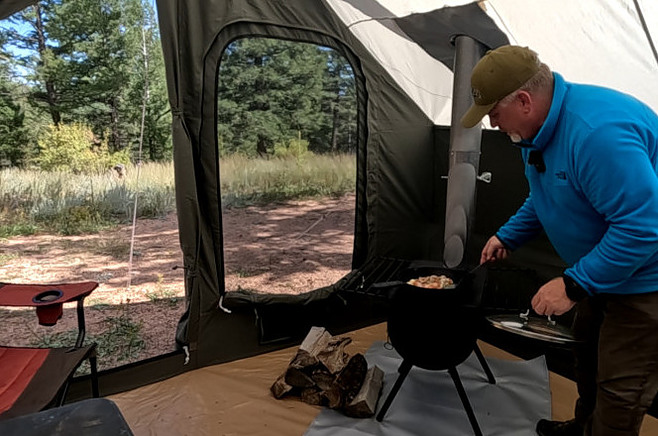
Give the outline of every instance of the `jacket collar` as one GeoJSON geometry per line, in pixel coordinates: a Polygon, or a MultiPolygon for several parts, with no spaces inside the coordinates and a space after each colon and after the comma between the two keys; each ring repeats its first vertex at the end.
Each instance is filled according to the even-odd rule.
{"type": "Polygon", "coordinates": [[[537,150],[543,150],[550,141],[555,131],[567,90],[566,82],[560,74],[553,72],[554,82],[554,87],[551,105],[549,112],[541,128],[532,140],[528,141],[524,140],[519,145],[525,148],[529,148],[537,150]]]}

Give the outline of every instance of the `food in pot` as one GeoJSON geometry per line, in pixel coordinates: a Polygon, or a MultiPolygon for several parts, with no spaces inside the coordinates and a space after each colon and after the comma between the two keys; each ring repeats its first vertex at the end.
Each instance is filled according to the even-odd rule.
{"type": "Polygon", "coordinates": [[[444,275],[436,276],[438,275],[431,275],[429,276],[421,277],[409,280],[407,283],[413,286],[432,289],[441,289],[445,288],[454,284],[452,279],[444,275]]]}

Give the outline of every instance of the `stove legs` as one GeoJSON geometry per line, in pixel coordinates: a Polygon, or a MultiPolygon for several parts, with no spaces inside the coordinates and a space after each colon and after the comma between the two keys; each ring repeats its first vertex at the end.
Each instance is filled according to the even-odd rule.
{"type": "Polygon", "coordinates": [[[376,417],[377,421],[382,421],[395,396],[396,396],[400,388],[406,377],[409,373],[413,365],[406,360],[404,360],[398,370],[399,375],[391,391],[387,397],[381,409],[376,417]]]}
{"type": "Polygon", "coordinates": [[[460,379],[459,375],[455,367],[450,367],[448,371],[452,378],[461,400],[468,417],[470,423],[476,436],[483,436],[472,408],[460,379]]]}
{"type": "Polygon", "coordinates": [[[489,384],[496,384],[496,381],[492,372],[489,366],[478,345],[476,344],[474,348],[474,352],[483,369],[487,376],[489,384]]]}
{"type": "MultiPolygon", "coordinates": [[[[475,415],[456,368],[454,366],[447,369],[457,390],[459,396],[474,432],[475,436],[483,436],[475,415]]],[[[397,394],[408,374],[413,366],[408,360],[404,360],[398,369],[399,375],[395,382],[382,407],[376,417],[377,421],[382,421],[393,400],[397,394]]],[[[479,348],[476,343],[474,350],[475,353],[488,378],[488,381],[491,385],[496,383],[494,376],[479,348]]]]}

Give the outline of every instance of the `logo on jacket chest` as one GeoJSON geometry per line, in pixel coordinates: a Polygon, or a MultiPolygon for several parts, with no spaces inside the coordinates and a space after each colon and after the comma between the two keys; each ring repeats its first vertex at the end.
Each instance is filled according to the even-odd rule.
{"type": "Polygon", "coordinates": [[[552,177],[552,181],[551,183],[555,186],[569,186],[570,184],[568,178],[568,176],[566,170],[558,169],[553,171],[552,172],[553,176],[552,177]]]}
{"type": "Polygon", "coordinates": [[[567,179],[567,175],[565,171],[563,170],[559,170],[554,173],[556,180],[561,181],[566,181],[567,179]]]}

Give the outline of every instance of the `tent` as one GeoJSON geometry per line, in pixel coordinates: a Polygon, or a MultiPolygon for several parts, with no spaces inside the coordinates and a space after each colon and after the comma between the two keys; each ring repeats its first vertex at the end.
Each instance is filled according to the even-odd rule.
{"type": "MultiPolygon", "coordinates": [[[[101,392],[112,393],[208,365],[262,353],[298,342],[310,324],[323,324],[336,333],[385,319],[386,301],[366,291],[374,281],[387,278],[395,268],[417,259],[440,261],[462,269],[474,263],[482,244],[519,207],[527,192],[518,150],[511,146],[505,136],[483,124],[481,129],[464,129],[454,123],[469,104],[468,74],[476,61],[487,49],[510,43],[530,46],[544,61],[571,81],[592,83],[616,88],[642,99],[658,113],[658,89],[654,84],[658,74],[658,4],[651,0],[489,0],[477,1],[455,0],[290,0],[278,2],[263,0],[157,0],[172,115],[177,204],[181,247],[184,257],[187,309],[175,334],[180,351],[101,374],[101,392]],[[307,42],[334,48],[352,63],[358,95],[357,175],[352,272],[333,285],[295,297],[272,295],[260,297],[225,292],[220,179],[221,169],[216,133],[218,68],[223,50],[236,38],[257,36],[307,42]]],[[[535,288],[537,280],[557,275],[564,266],[543,238],[518,251],[508,263],[491,277],[491,287],[519,299],[535,288]]],[[[32,0],[4,0],[0,6],[0,18],[35,2],[32,0]]],[[[494,295],[490,305],[505,308],[508,295],[494,295]]],[[[504,340],[492,334],[489,339],[502,344],[504,340]]]]}

